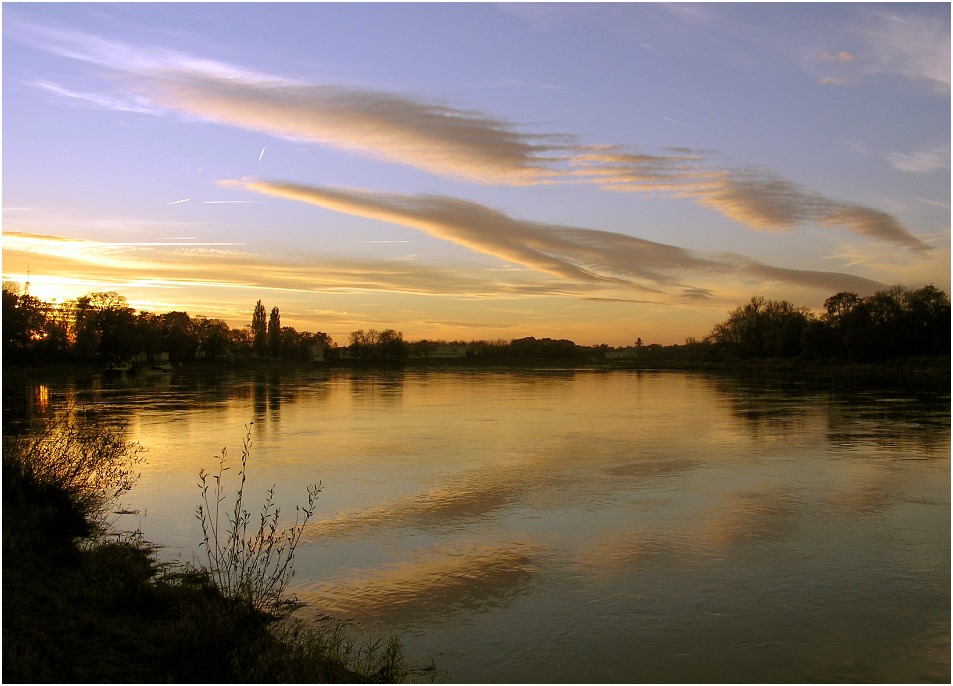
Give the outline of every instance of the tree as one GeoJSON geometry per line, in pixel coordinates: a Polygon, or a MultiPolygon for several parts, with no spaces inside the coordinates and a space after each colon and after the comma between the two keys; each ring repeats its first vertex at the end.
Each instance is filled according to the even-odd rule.
{"type": "Polygon", "coordinates": [[[189,360],[194,360],[196,351],[199,345],[199,340],[190,317],[187,313],[174,311],[161,315],[162,329],[163,352],[168,352],[171,360],[179,362],[189,360]]]}
{"type": "Polygon", "coordinates": [[[387,329],[379,333],[378,340],[379,356],[383,359],[393,361],[402,361],[406,356],[406,348],[402,333],[391,329],[387,329]]]}
{"type": "Polygon", "coordinates": [[[76,298],[74,309],[74,332],[73,349],[75,356],[82,360],[90,360],[98,354],[100,345],[100,333],[97,326],[97,311],[89,295],[76,298]]]}
{"type": "Polygon", "coordinates": [[[354,359],[372,359],[378,352],[377,345],[379,338],[379,333],[374,329],[364,330],[362,329],[354,331],[349,334],[349,348],[354,359]]]}
{"type": "Polygon", "coordinates": [[[74,349],[80,358],[87,359],[98,357],[110,359],[126,359],[138,349],[138,328],[133,309],[129,307],[125,297],[111,291],[90,293],[77,299],[75,311],[76,322],[75,326],[76,334],[74,349]]]}
{"type": "Polygon", "coordinates": [[[267,349],[267,335],[266,312],[265,308],[262,304],[261,300],[258,300],[254,310],[251,328],[253,353],[260,359],[264,357],[267,349]]]}
{"type": "Polygon", "coordinates": [[[267,327],[267,345],[269,356],[273,359],[277,359],[281,357],[282,332],[281,330],[279,309],[276,305],[271,311],[267,327]]]}
{"type": "Polygon", "coordinates": [[[21,292],[16,284],[5,282],[3,286],[2,302],[3,354],[21,358],[35,353],[38,345],[46,336],[45,304],[37,298],[21,292]]]}
{"type": "Polygon", "coordinates": [[[809,308],[794,305],[787,301],[766,300],[762,297],[752,297],[749,303],[730,312],[727,320],[715,326],[710,335],[710,339],[715,343],[723,345],[745,357],[784,356],[797,355],[800,351],[800,338],[811,317],[809,308]]]}
{"type": "Polygon", "coordinates": [[[64,358],[69,351],[72,339],[73,305],[72,301],[65,301],[57,306],[55,302],[49,304],[44,303],[45,316],[44,327],[44,338],[42,342],[43,352],[49,357],[60,359],[64,358]]]}
{"type": "Polygon", "coordinates": [[[825,310],[824,319],[836,328],[840,326],[853,309],[863,302],[863,299],[855,293],[851,292],[840,292],[824,301],[824,306],[825,310]]]}
{"type": "Polygon", "coordinates": [[[162,315],[158,315],[147,312],[140,312],[136,317],[136,328],[139,353],[145,353],[148,359],[155,360],[160,352],[169,352],[164,346],[163,337],[163,320],[162,315]]]}
{"type": "Polygon", "coordinates": [[[192,319],[199,346],[197,356],[210,361],[215,361],[224,357],[228,350],[230,342],[230,329],[225,321],[218,319],[208,319],[204,317],[197,317],[192,319]]]}
{"type": "Polygon", "coordinates": [[[251,327],[247,326],[241,329],[230,329],[228,335],[229,341],[228,345],[232,352],[237,358],[246,359],[252,357],[254,348],[254,341],[251,327]]]}
{"type": "Polygon", "coordinates": [[[931,284],[915,291],[909,292],[906,299],[905,329],[909,338],[909,354],[948,354],[950,349],[951,302],[948,295],[931,284]]]}

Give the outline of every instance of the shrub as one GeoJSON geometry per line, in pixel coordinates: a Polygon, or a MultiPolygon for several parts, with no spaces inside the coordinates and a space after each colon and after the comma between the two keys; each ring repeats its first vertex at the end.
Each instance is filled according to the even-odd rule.
{"type": "Polygon", "coordinates": [[[60,416],[36,431],[3,438],[3,496],[5,513],[18,509],[30,516],[20,523],[25,529],[20,532],[8,532],[16,539],[7,541],[8,530],[4,531],[5,544],[14,544],[17,538],[28,539],[32,533],[41,533],[48,539],[60,538],[65,540],[102,533],[108,529],[110,509],[122,495],[130,490],[139,476],[137,469],[143,458],[141,445],[122,440],[124,425],[121,421],[110,423],[92,410],[80,410],[70,407],[60,416]]]}

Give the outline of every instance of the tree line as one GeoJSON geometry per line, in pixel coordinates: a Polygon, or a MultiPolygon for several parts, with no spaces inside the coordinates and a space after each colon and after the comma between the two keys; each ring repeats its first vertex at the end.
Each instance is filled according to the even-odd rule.
{"type": "Polygon", "coordinates": [[[840,292],[828,298],[820,315],[816,315],[807,308],[782,300],[768,300],[758,297],[730,312],[727,320],[715,326],[709,337],[709,342],[720,349],[726,357],[743,358],[788,357],[800,356],[810,359],[841,357],[862,361],[880,360],[899,357],[934,355],[950,355],[950,300],[948,295],[931,284],[914,291],[899,285],[864,298],[852,292],[840,292]]]}
{"type": "Polygon", "coordinates": [[[864,298],[850,291],[829,296],[819,314],[788,301],[756,297],[736,308],[702,340],[690,339],[680,346],[643,345],[641,337],[630,347],[580,346],[569,340],[527,337],[508,341],[405,341],[401,331],[362,329],[350,333],[347,346],[338,347],[326,332],[303,332],[281,325],[279,307],[267,310],[260,300],[255,304],[250,325],[233,329],[224,321],[175,311],[163,314],[136,311],[116,292],[98,292],[60,303],[47,303],[23,291],[17,284],[3,283],[3,363],[98,362],[135,359],[153,361],[161,356],[174,363],[198,360],[214,362],[256,360],[287,361],[348,361],[400,363],[412,360],[454,359],[485,363],[633,364],[637,365],[715,363],[762,358],[845,359],[866,362],[900,357],[950,355],[950,298],[932,284],[913,291],[899,285],[864,298]]]}
{"type": "Polygon", "coordinates": [[[267,321],[261,301],[257,302],[250,327],[232,328],[223,320],[190,315],[181,311],[156,314],[131,308],[125,297],[113,292],[97,292],[59,303],[46,302],[28,294],[15,283],[4,282],[2,296],[3,363],[103,363],[133,360],[152,362],[162,359],[175,363],[203,360],[212,362],[263,359],[307,361],[313,358],[315,351],[334,344],[325,332],[299,332],[292,327],[281,326],[279,309],[274,307],[267,321]]]}

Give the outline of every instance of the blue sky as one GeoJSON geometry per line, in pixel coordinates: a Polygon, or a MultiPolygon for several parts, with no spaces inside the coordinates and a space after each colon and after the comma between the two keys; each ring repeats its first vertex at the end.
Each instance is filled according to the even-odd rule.
{"type": "Polygon", "coordinates": [[[341,344],[355,328],[397,328],[409,339],[507,339],[530,335],[570,338],[580,343],[677,342],[706,335],[730,310],[757,294],[817,307],[838,290],[866,294],[894,284],[950,286],[950,4],[311,4],[46,4],[3,4],[3,279],[29,281],[35,296],[64,299],[98,290],[117,290],[138,309],[220,317],[237,327],[249,323],[255,300],[280,308],[284,325],[328,332],[341,344]]]}

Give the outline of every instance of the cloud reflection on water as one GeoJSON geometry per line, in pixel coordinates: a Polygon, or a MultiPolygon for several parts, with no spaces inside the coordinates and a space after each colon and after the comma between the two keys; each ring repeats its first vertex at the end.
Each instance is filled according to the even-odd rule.
{"type": "Polygon", "coordinates": [[[432,550],[409,560],[351,575],[346,578],[301,587],[297,592],[299,599],[340,619],[356,618],[365,621],[403,622],[444,616],[454,613],[480,613],[507,603],[529,590],[538,571],[537,558],[541,551],[533,545],[516,541],[508,544],[475,544],[469,549],[459,544],[455,547],[432,550]]]}
{"type": "Polygon", "coordinates": [[[308,526],[303,536],[304,542],[313,541],[326,537],[332,538],[365,534],[378,534],[382,528],[411,528],[427,530],[460,529],[469,523],[478,522],[516,502],[529,491],[554,480],[554,475],[540,477],[536,469],[529,465],[514,465],[490,470],[474,470],[457,479],[436,485],[425,492],[393,500],[378,506],[363,508],[335,518],[320,520],[308,526]]]}

